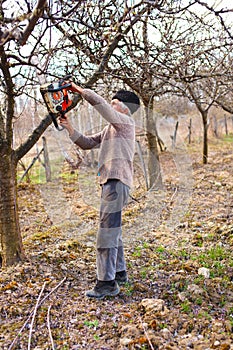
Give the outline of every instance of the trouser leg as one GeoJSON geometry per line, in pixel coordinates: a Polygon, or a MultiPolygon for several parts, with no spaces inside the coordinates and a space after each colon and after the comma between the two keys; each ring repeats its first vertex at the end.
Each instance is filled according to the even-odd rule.
{"type": "Polygon", "coordinates": [[[100,223],[97,238],[97,276],[98,280],[106,281],[115,279],[115,275],[116,271],[121,271],[126,269],[124,255],[124,251],[122,241],[122,210],[128,199],[129,188],[120,181],[118,180],[110,180],[102,186],[100,213],[100,223]]]}
{"type": "Polygon", "coordinates": [[[97,260],[96,258],[97,264],[97,279],[101,281],[110,281],[115,279],[116,264],[117,258],[117,248],[97,248],[97,260]]]}
{"type": "Polygon", "coordinates": [[[116,272],[123,271],[127,270],[126,269],[126,264],[125,260],[124,253],[123,245],[122,245],[118,247],[117,255],[116,268],[116,272]]]}

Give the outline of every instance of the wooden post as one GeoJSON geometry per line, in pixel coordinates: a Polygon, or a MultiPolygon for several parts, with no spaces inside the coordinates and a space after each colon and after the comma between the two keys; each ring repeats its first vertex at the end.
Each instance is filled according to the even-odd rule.
{"type": "MultiPolygon", "coordinates": [[[[24,172],[24,176],[23,177],[27,176],[26,177],[26,182],[29,183],[30,183],[30,177],[29,177],[27,169],[22,160],[20,160],[19,163],[20,166],[21,164],[21,168],[22,166],[24,172]]],[[[19,181],[19,182],[22,181],[22,176],[20,180],[19,181]]]]}
{"type": "Polygon", "coordinates": [[[175,148],[176,142],[177,132],[179,123],[177,120],[176,124],[174,134],[175,135],[171,136],[172,140],[172,148],[175,148]]]}
{"type": "Polygon", "coordinates": [[[228,135],[228,131],[227,118],[226,114],[224,114],[224,120],[225,130],[225,134],[228,135]]]}
{"type": "Polygon", "coordinates": [[[191,117],[189,123],[188,127],[189,131],[188,136],[188,143],[191,144],[192,134],[192,120],[191,117]]]}
{"type": "Polygon", "coordinates": [[[26,169],[21,177],[18,182],[20,183],[23,179],[28,173],[29,171],[32,167],[36,161],[38,158],[39,160],[40,154],[44,151],[43,147],[39,153],[38,153],[36,157],[34,157],[31,163],[27,169],[26,169]]]}
{"type": "Polygon", "coordinates": [[[49,158],[47,144],[46,139],[43,135],[42,139],[43,141],[44,158],[44,163],[43,165],[45,169],[46,180],[47,182],[51,182],[51,170],[49,158]]]}

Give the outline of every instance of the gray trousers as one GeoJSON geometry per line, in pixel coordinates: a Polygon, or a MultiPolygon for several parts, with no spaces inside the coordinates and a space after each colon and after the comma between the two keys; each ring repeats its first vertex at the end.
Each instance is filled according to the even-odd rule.
{"type": "Polygon", "coordinates": [[[109,179],[102,187],[100,210],[100,222],[97,237],[97,250],[96,254],[97,272],[97,279],[101,281],[107,281],[114,280],[116,272],[126,270],[126,266],[122,238],[122,210],[127,202],[129,194],[129,187],[121,182],[120,180],[114,179],[109,179]]]}

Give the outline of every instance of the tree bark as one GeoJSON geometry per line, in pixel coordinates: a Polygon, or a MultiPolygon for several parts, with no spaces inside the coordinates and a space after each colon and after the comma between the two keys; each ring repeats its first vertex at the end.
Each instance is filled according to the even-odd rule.
{"type": "Polygon", "coordinates": [[[203,126],[203,164],[207,164],[208,162],[208,125],[209,127],[208,121],[207,114],[208,116],[208,111],[202,111],[203,126]]]}
{"type": "Polygon", "coordinates": [[[162,187],[162,181],[160,164],[159,159],[159,153],[158,148],[156,127],[155,122],[153,116],[153,109],[149,107],[150,108],[146,107],[146,134],[148,145],[148,153],[149,151],[148,160],[148,170],[149,186],[150,190],[152,188],[157,189],[162,187]]]}
{"type": "Polygon", "coordinates": [[[0,151],[0,160],[1,158],[0,167],[0,226],[1,246],[2,252],[1,250],[2,266],[4,267],[12,265],[17,263],[25,258],[19,224],[17,201],[16,171],[17,163],[14,156],[14,152],[6,143],[1,144],[0,151]]]}
{"type": "Polygon", "coordinates": [[[32,14],[29,20],[29,22],[27,26],[22,34],[22,36],[19,41],[19,44],[23,46],[24,45],[26,44],[28,38],[32,32],[39,18],[43,15],[44,9],[47,5],[47,0],[38,0],[37,4],[33,10],[32,14]]]}
{"type": "Polygon", "coordinates": [[[1,158],[0,167],[0,226],[1,250],[2,266],[4,267],[17,263],[25,257],[22,244],[22,240],[20,232],[17,203],[17,194],[16,173],[17,161],[16,154],[12,147],[13,133],[12,124],[13,126],[14,106],[14,86],[10,72],[8,60],[3,47],[0,46],[0,67],[2,71],[6,85],[5,90],[6,88],[7,102],[6,104],[5,117],[0,108],[0,160],[1,158]]]}

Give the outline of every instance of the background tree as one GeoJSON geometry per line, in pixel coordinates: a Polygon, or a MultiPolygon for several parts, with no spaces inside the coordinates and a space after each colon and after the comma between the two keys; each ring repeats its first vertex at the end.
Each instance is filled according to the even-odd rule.
{"type": "Polygon", "coordinates": [[[219,94],[216,98],[217,103],[222,109],[231,114],[233,114],[233,99],[232,82],[231,84],[233,77],[233,64],[232,49],[230,46],[229,49],[225,57],[224,62],[223,60],[219,62],[220,67],[221,65],[221,70],[224,74],[219,75],[218,79],[219,89],[220,90],[219,94]]]}
{"type": "Polygon", "coordinates": [[[223,98],[223,85],[222,76],[229,76],[229,67],[223,66],[222,62],[224,62],[228,53],[228,50],[231,50],[231,45],[224,40],[221,42],[221,38],[217,47],[215,42],[210,43],[210,48],[206,49],[204,46],[200,51],[201,45],[198,49],[201,54],[197,55],[195,59],[191,58],[187,66],[185,67],[180,66],[176,73],[179,75],[179,89],[183,92],[184,96],[188,97],[191,102],[194,103],[201,115],[203,127],[203,163],[207,165],[208,159],[208,141],[209,115],[212,106],[216,106],[216,101],[223,98]]]}
{"type": "Polygon", "coordinates": [[[201,2],[197,2],[204,6],[199,13],[196,11],[196,7],[189,6],[189,8],[173,14],[173,19],[168,22],[164,18],[164,22],[169,30],[162,38],[162,46],[169,48],[159,55],[156,55],[162,64],[157,64],[159,79],[165,82],[165,85],[171,87],[164,90],[165,94],[174,94],[187,97],[197,108],[201,115],[203,124],[203,163],[207,163],[208,157],[208,113],[221,94],[221,88],[222,84],[219,78],[222,75],[229,76],[230,65],[222,65],[231,49],[232,40],[229,37],[229,33],[224,26],[219,25],[219,16],[216,16],[217,11],[211,8],[206,11],[206,6],[201,2]],[[165,60],[161,59],[165,54],[165,60]]]}

